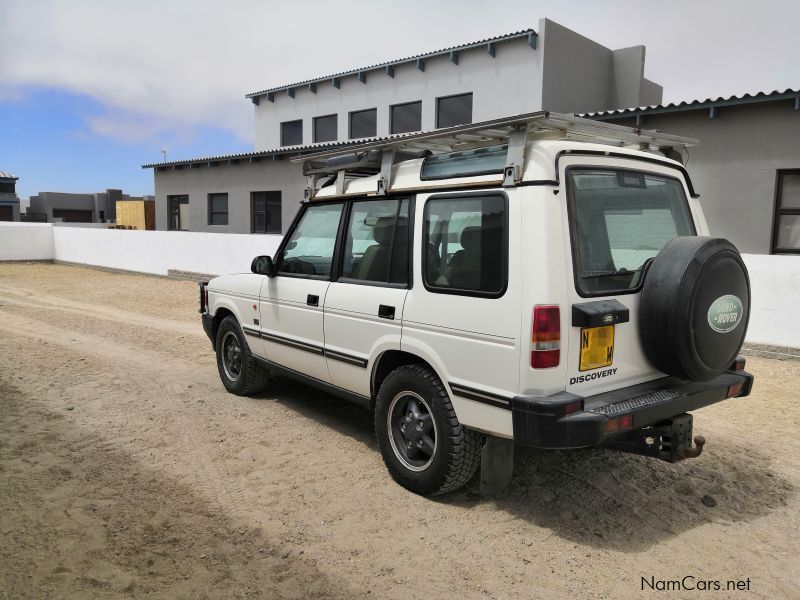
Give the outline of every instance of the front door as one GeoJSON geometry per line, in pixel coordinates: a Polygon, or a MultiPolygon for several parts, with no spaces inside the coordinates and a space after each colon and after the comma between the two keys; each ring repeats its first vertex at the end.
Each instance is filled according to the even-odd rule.
{"type": "Polygon", "coordinates": [[[9,205],[0,205],[0,221],[13,221],[13,208],[9,205]]]}
{"type": "Polygon", "coordinates": [[[276,259],[277,275],[267,280],[261,288],[260,324],[263,347],[268,360],[329,384],[330,380],[324,354],[323,308],[329,285],[335,245],[343,203],[308,205],[291,231],[287,242],[276,259]]]}
{"type": "Polygon", "coordinates": [[[340,277],[330,285],[325,301],[325,351],[332,384],[365,396],[370,396],[370,377],[372,361],[386,350],[400,350],[402,313],[408,289],[410,256],[409,199],[395,199],[354,201],[351,205],[342,243],[342,259],[340,277]]]}

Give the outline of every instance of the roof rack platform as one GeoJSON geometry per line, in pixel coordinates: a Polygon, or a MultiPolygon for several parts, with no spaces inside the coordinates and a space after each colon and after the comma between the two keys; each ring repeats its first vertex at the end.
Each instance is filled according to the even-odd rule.
{"type": "Polygon", "coordinates": [[[525,150],[528,142],[536,140],[570,140],[631,147],[646,151],[676,149],[684,149],[699,143],[696,139],[668,134],[658,131],[617,125],[560,113],[541,111],[516,116],[413,134],[403,134],[375,141],[294,157],[291,162],[303,162],[303,172],[308,178],[306,199],[314,198],[317,183],[321,177],[336,176],[337,195],[343,195],[347,178],[379,175],[375,193],[382,196],[390,188],[392,168],[395,163],[409,158],[467,150],[490,146],[507,145],[507,153],[503,175],[503,186],[516,186],[522,181],[525,150]]]}

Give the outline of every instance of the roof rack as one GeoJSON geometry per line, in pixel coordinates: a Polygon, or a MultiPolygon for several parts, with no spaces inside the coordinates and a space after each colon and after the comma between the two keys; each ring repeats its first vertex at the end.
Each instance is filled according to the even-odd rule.
{"type": "Polygon", "coordinates": [[[540,139],[565,139],[619,146],[634,146],[643,151],[685,148],[698,144],[698,140],[645,129],[622,126],[560,113],[540,111],[516,116],[413,134],[406,134],[336,149],[307,154],[289,159],[293,162],[303,162],[303,172],[308,178],[305,198],[310,201],[316,193],[317,183],[321,177],[336,176],[336,195],[343,195],[347,178],[361,177],[379,174],[375,193],[383,196],[391,185],[392,168],[395,163],[409,158],[497,145],[507,145],[507,153],[503,175],[503,186],[517,186],[522,180],[525,148],[529,141],[540,139]]]}

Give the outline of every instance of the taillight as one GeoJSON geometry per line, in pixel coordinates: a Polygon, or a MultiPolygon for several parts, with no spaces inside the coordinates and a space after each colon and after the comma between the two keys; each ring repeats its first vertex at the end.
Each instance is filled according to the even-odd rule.
{"type": "Polygon", "coordinates": [[[746,363],[746,359],[742,356],[738,356],[735,361],[731,364],[730,370],[736,371],[740,371],[744,370],[746,363]]]}
{"type": "Polygon", "coordinates": [[[531,340],[531,354],[530,361],[531,367],[539,369],[557,367],[560,361],[560,310],[558,305],[535,305],[533,313],[533,320],[531,340]]]}

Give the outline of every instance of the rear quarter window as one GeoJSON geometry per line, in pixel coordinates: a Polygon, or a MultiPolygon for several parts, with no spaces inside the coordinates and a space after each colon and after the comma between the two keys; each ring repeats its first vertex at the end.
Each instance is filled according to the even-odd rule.
{"type": "Polygon", "coordinates": [[[433,292],[494,298],[502,296],[507,286],[507,264],[508,242],[507,197],[497,194],[433,197],[427,201],[424,212],[423,263],[423,276],[426,289],[433,292]]]}

